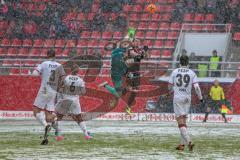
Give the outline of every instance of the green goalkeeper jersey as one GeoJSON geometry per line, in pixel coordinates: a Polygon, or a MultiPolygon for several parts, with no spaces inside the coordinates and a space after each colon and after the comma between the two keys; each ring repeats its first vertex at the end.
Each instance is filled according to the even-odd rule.
{"type": "Polygon", "coordinates": [[[126,50],[122,48],[117,48],[112,51],[111,60],[111,72],[112,76],[117,75],[115,76],[120,76],[124,75],[127,71],[127,67],[125,63],[123,57],[124,59],[124,54],[126,50]]]}

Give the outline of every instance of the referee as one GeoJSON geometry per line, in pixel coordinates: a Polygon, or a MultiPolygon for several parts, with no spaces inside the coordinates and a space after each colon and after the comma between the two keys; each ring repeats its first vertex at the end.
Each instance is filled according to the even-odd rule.
{"type": "Polygon", "coordinates": [[[211,87],[209,95],[210,95],[211,101],[209,105],[206,110],[205,117],[203,121],[204,122],[206,122],[209,114],[210,113],[212,109],[217,110],[221,113],[224,119],[225,123],[227,123],[226,114],[226,113],[221,112],[221,107],[222,105],[225,101],[225,97],[223,89],[219,84],[219,81],[217,80],[215,80],[214,83],[215,84],[211,87]]]}

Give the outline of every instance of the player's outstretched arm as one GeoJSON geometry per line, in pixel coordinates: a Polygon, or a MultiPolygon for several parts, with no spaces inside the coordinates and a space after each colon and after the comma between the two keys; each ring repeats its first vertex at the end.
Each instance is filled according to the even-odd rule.
{"type": "Polygon", "coordinates": [[[32,72],[32,76],[39,76],[40,74],[41,73],[37,70],[35,70],[32,72]]]}
{"type": "Polygon", "coordinates": [[[200,87],[198,83],[195,83],[194,85],[195,91],[200,101],[204,100],[203,99],[202,94],[200,87]]]}

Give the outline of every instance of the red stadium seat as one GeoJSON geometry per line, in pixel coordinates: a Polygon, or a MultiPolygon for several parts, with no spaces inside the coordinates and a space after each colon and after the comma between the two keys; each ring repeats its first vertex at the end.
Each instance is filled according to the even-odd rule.
{"type": "Polygon", "coordinates": [[[47,47],[54,47],[55,40],[53,39],[47,39],[44,41],[44,45],[42,46],[47,47]]]}
{"type": "Polygon", "coordinates": [[[146,45],[150,48],[154,47],[153,46],[153,41],[151,40],[145,40],[143,43],[143,45],[146,45]]]}
{"type": "Polygon", "coordinates": [[[90,38],[91,36],[91,32],[87,31],[83,31],[80,36],[82,38],[90,38]]]}
{"type": "Polygon", "coordinates": [[[18,55],[21,56],[27,56],[29,52],[28,49],[29,48],[20,48],[18,51],[18,55]]]}
{"type": "Polygon", "coordinates": [[[171,14],[162,14],[161,20],[164,21],[171,21],[171,14]]]}
{"type": "Polygon", "coordinates": [[[122,32],[114,32],[113,37],[113,39],[122,39],[123,37],[123,36],[122,32]]]}
{"type": "Polygon", "coordinates": [[[87,46],[87,40],[78,40],[77,47],[80,48],[86,48],[87,46]]]}
{"type": "Polygon", "coordinates": [[[172,23],[171,24],[170,29],[173,30],[175,30],[180,31],[181,29],[181,24],[176,22],[172,23]]]}
{"type": "Polygon", "coordinates": [[[71,50],[72,49],[65,48],[64,50],[63,48],[62,55],[64,57],[68,57],[71,50]]]}
{"type": "Polygon", "coordinates": [[[42,39],[35,39],[33,43],[33,46],[36,47],[43,47],[43,43],[44,43],[42,39]]]}
{"type": "Polygon", "coordinates": [[[175,41],[166,41],[165,44],[165,48],[174,48],[175,46],[175,41]]]}
{"type": "Polygon", "coordinates": [[[13,61],[5,60],[3,60],[2,66],[12,66],[13,61]]]}
{"type": "Polygon", "coordinates": [[[152,21],[160,21],[161,19],[161,14],[155,13],[156,14],[152,14],[152,19],[151,17],[152,21]]]}
{"type": "Polygon", "coordinates": [[[145,22],[140,22],[138,26],[138,29],[141,30],[147,30],[149,25],[149,23],[145,22]]]}
{"type": "MultiPolygon", "coordinates": [[[[152,15],[146,13],[141,15],[141,20],[144,21],[149,21],[151,16],[152,15]]],[[[138,21],[139,21],[139,20],[138,19],[138,21]]]]}
{"type": "Polygon", "coordinates": [[[153,58],[159,58],[160,56],[160,50],[159,49],[157,50],[151,50],[151,51],[150,54],[151,52],[150,57],[153,58]]]}
{"type": "Polygon", "coordinates": [[[189,13],[188,13],[184,15],[184,21],[189,22],[193,21],[193,14],[189,13]]]}
{"type": "Polygon", "coordinates": [[[169,23],[160,23],[160,25],[159,29],[162,30],[169,30],[170,26],[169,28],[169,23]]]}
{"type": "Polygon", "coordinates": [[[156,39],[166,39],[167,37],[167,32],[162,31],[158,31],[156,39]]]}
{"type": "Polygon", "coordinates": [[[133,13],[129,15],[130,22],[131,21],[139,21],[139,14],[133,13]]]}
{"type": "Polygon", "coordinates": [[[145,38],[144,34],[145,36],[145,32],[141,31],[137,31],[136,35],[134,36],[139,39],[144,39],[145,38]]]}
{"type": "Polygon", "coordinates": [[[40,49],[36,48],[32,48],[29,52],[29,55],[32,56],[39,56],[40,54],[40,49]]]}
{"type": "Polygon", "coordinates": [[[7,53],[7,49],[5,48],[0,48],[0,56],[6,55],[7,53]]]}
{"type": "Polygon", "coordinates": [[[2,38],[1,45],[2,46],[10,46],[11,44],[10,40],[6,38],[4,38],[3,40],[2,38]]]}
{"type": "Polygon", "coordinates": [[[204,15],[202,14],[196,14],[194,18],[194,21],[197,22],[203,22],[204,20],[204,15]]]}
{"type": "Polygon", "coordinates": [[[65,40],[63,39],[57,39],[55,43],[55,47],[60,47],[61,48],[65,47],[65,40]]]}
{"type": "Polygon", "coordinates": [[[29,75],[31,73],[29,69],[23,68],[25,69],[21,69],[21,75],[29,75]]]}
{"type": "Polygon", "coordinates": [[[12,46],[14,46],[18,47],[22,45],[22,41],[20,39],[16,38],[14,40],[13,38],[12,46]]]}
{"type": "Polygon", "coordinates": [[[74,40],[67,40],[66,42],[66,46],[64,47],[70,47],[68,48],[76,47],[76,41],[74,40]]]}
{"type": "Polygon", "coordinates": [[[100,49],[101,48],[104,48],[105,45],[109,43],[109,41],[105,40],[101,40],[99,44],[100,49]]]}
{"type": "Polygon", "coordinates": [[[110,32],[105,31],[104,33],[103,31],[102,38],[105,39],[112,39],[112,33],[110,32]]]}
{"type": "Polygon", "coordinates": [[[142,12],[143,9],[141,5],[134,5],[133,7],[133,11],[136,12],[142,12]]]}
{"type": "Polygon", "coordinates": [[[12,65],[15,66],[21,66],[21,64],[19,60],[15,60],[17,61],[13,61],[12,65]]]}
{"type": "Polygon", "coordinates": [[[55,51],[56,57],[61,57],[62,55],[62,50],[63,52],[62,48],[56,48],[55,51]]]}
{"type": "Polygon", "coordinates": [[[7,52],[7,55],[12,56],[16,56],[18,52],[18,49],[16,48],[9,48],[7,52]]]}
{"type": "Polygon", "coordinates": [[[171,58],[172,56],[172,55],[170,50],[163,50],[161,57],[162,58],[171,58]]]}
{"type": "Polygon", "coordinates": [[[91,40],[89,41],[88,42],[88,47],[91,48],[97,48],[99,43],[97,40],[91,40]]]}
{"type": "Polygon", "coordinates": [[[146,34],[145,38],[148,39],[156,39],[156,32],[154,31],[148,31],[146,34]]]}
{"type": "Polygon", "coordinates": [[[33,44],[32,40],[30,39],[24,39],[23,41],[23,45],[21,46],[27,47],[31,47],[33,44]]]}
{"type": "MultiPolygon", "coordinates": [[[[46,57],[47,55],[47,53],[49,49],[45,48],[44,47],[41,51],[39,56],[42,57],[46,57]]],[[[57,53],[56,54],[57,56],[57,53]]]]}
{"type": "Polygon", "coordinates": [[[10,71],[10,75],[19,75],[20,73],[20,72],[19,68],[11,68],[10,71]]]}
{"type": "Polygon", "coordinates": [[[156,40],[153,47],[156,48],[163,48],[163,41],[161,40],[156,40]]]}
{"type": "Polygon", "coordinates": [[[178,32],[168,32],[168,39],[177,39],[178,37],[178,32]]]}
{"type": "Polygon", "coordinates": [[[97,31],[93,31],[91,37],[93,39],[97,39],[101,38],[101,33],[97,31]]]}
{"type": "Polygon", "coordinates": [[[207,14],[205,18],[206,21],[209,22],[214,22],[215,18],[214,14],[207,14]]]}
{"type": "Polygon", "coordinates": [[[233,40],[238,41],[240,41],[240,32],[236,32],[235,34],[234,32],[233,40]]]}
{"type": "Polygon", "coordinates": [[[173,11],[173,6],[171,5],[166,5],[165,8],[165,12],[170,13],[173,11]]]}
{"type": "Polygon", "coordinates": [[[151,30],[158,30],[158,23],[156,22],[150,22],[149,25],[148,29],[149,28],[151,30]]]}

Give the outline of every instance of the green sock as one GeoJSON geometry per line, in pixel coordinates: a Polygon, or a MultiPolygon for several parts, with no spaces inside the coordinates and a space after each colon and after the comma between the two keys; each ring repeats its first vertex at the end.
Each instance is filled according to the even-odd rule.
{"type": "Polygon", "coordinates": [[[105,87],[110,93],[118,97],[120,97],[120,96],[116,90],[116,89],[107,84],[106,83],[105,87]]]}

